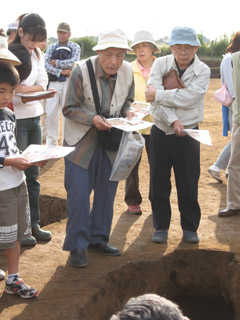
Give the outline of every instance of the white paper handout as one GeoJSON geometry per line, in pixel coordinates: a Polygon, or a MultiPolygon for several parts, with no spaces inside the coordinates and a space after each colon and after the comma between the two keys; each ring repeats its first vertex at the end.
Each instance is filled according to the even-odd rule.
{"type": "Polygon", "coordinates": [[[188,129],[184,129],[183,132],[184,132],[194,139],[202,143],[207,145],[212,146],[212,144],[211,139],[209,134],[209,130],[204,130],[188,129]]]}
{"type": "Polygon", "coordinates": [[[107,120],[112,126],[121,130],[129,132],[132,131],[138,131],[152,126],[153,124],[153,123],[142,120],[136,117],[133,117],[132,120],[129,120],[125,118],[108,118],[107,120]]]}
{"type": "Polygon", "coordinates": [[[136,101],[132,103],[131,108],[137,116],[137,118],[142,119],[147,115],[149,114],[150,110],[150,104],[145,102],[140,101],[136,101]]]}
{"type": "Polygon", "coordinates": [[[33,144],[28,146],[21,155],[22,156],[29,161],[33,163],[35,162],[47,160],[52,159],[58,159],[64,157],[74,150],[76,148],[74,147],[53,146],[43,145],[37,145],[33,144]]]}
{"type": "Polygon", "coordinates": [[[47,98],[48,96],[52,96],[53,93],[57,91],[58,90],[52,89],[51,90],[45,91],[36,92],[28,93],[18,93],[14,94],[17,96],[24,97],[31,97],[40,98],[44,99],[42,98],[47,98]]]}

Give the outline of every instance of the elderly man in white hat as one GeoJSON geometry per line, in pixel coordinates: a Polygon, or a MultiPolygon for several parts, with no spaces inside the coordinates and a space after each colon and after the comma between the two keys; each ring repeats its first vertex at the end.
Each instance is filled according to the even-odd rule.
{"type": "Polygon", "coordinates": [[[0,60],[3,61],[8,62],[14,66],[19,65],[21,64],[20,60],[9,50],[8,49],[8,45],[7,38],[4,36],[0,36],[0,60]]]}
{"type": "Polygon", "coordinates": [[[125,34],[120,30],[100,34],[97,45],[92,49],[97,51],[97,55],[83,61],[78,62],[71,74],[63,114],[66,118],[64,132],[64,146],[76,146],[75,151],[65,158],[65,185],[67,193],[68,219],[63,249],[70,252],[69,264],[74,267],[84,267],[88,265],[85,249],[95,250],[107,255],[115,256],[120,255],[119,250],[108,243],[112,220],[114,200],[118,182],[109,181],[112,166],[117,149],[104,144],[101,137],[104,132],[108,134],[111,127],[106,118],[124,116],[131,117],[130,104],[134,96],[134,85],[131,65],[124,60],[126,50],[130,50],[125,34]],[[92,65],[93,79],[96,85],[99,98],[99,109],[95,103],[88,70],[88,63],[92,65]],[[92,190],[94,190],[94,196],[91,208],[89,199],[92,190]]]}
{"type": "Polygon", "coordinates": [[[198,184],[200,173],[200,147],[199,142],[185,135],[183,129],[198,129],[198,123],[203,120],[203,98],[208,88],[210,77],[210,69],[202,62],[198,58],[196,53],[200,44],[196,33],[193,29],[186,27],[175,27],[172,32],[169,44],[173,54],[156,59],[153,65],[152,70],[148,84],[149,86],[145,94],[147,101],[151,102],[151,113],[154,119],[154,125],[151,131],[151,157],[150,164],[151,172],[150,176],[151,184],[150,198],[152,207],[154,226],[156,230],[152,237],[152,241],[157,242],[166,242],[171,218],[170,194],[171,192],[171,169],[173,166],[178,197],[178,205],[181,217],[181,227],[183,231],[183,240],[190,243],[197,243],[199,240],[197,232],[200,221],[201,212],[198,200],[198,184]],[[163,76],[172,69],[175,70],[180,79],[178,81],[181,85],[170,87],[169,84],[163,83],[163,76]]]}

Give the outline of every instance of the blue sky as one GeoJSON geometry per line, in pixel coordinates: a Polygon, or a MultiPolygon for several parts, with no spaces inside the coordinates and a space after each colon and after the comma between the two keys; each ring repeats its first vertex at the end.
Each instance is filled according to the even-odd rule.
{"type": "Polygon", "coordinates": [[[20,14],[28,12],[36,12],[43,17],[47,25],[48,37],[56,36],[56,30],[58,23],[64,21],[70,24],[72,31],[72,37],[91,36],[97,36],[102,31],[117,29],[122,29],[130,40],[136,31],[145,29],[152,33],[156,40],[170,35],[172,29],[176,26],[187,26],[195,29],[197,33],[202,33],[211,40],[219,39],[225,34],[230,37],[234,33],[240,29],[239,14],[239,10],[233,10],[236,6],[236,1],[232,0],[228,0],[227,5],[222,5],[220,1],[201,0],[203,1],[181,0],[150,1],[144,0],[98,0],[94,1],[90,0],[85,1],[67,0],[69,1],[43,0],[39,1],[27,0],[22,1],[16,0],[12,0],[9,4],[12,6],[5,12],[2,10],[0,27],[7,29],[8,24],[17,18],[20,14]],[[228,9],[229,13],[226,15],[228,9]]]}

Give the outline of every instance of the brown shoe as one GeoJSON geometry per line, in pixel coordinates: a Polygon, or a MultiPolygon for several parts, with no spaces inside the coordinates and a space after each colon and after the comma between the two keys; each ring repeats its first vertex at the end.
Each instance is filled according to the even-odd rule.
{"type": "Polygon", "coordinates": [[[213,170],[210,168],[209,167],[208,171],[211,176],[216,180],[221,183],[223,183],[223,181],[220,177],[220,172],[213,170]]]}
{"type": "Polygon", "coordinates": [[[235,215],[240,214],[240,209],[235,210],[231,209],[225,209],[218,212],[218,214],[219,217],[227,217],[235,215]]]}

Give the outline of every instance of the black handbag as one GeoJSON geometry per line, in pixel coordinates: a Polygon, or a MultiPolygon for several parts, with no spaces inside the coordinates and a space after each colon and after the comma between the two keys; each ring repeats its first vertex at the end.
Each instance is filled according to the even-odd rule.
{"type": "MultiPolygon", "coordinates": [[[[97,130],[99,142],[102,146],[104,148],[107,150],[112,151],[117,151],[119,147],[123,131],[119,129],[115,128],[111,128],[110,130],[97,130]]],[[[86,62],[87,64],[90,80],[94,101],[97,114],[104,118],[101,112],[99,98],[94,72],[91,59],[88,59],[86,62]]]]}

